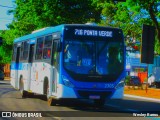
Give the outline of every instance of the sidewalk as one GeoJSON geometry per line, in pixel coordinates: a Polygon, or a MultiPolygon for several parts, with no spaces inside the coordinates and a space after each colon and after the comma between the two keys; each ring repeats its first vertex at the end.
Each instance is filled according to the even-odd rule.
{"type": "Polygon", "coordinates": [[[10,77],[5,77],[4,80],[10,80],[10,77]]]}
{"type": "Polygon", "coordinates": [[[144,89],[134,89],[136,90],[126,87],[125,88],[124,92],[125,96],[130,97],[138,98],[151,100],[160,102],[160,89],[152,88],[148,88],[147,91],[144,89]]]}

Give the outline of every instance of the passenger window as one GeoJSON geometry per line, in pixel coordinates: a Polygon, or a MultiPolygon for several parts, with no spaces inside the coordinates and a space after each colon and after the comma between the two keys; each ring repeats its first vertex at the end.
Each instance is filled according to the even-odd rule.
{"type": "Polygon", "coordinates": [[[20,60],[23,60],[23,51],[24,43],[22,41],[20,49],[20,60]]]}
{"type": "Polygon", "coordinates": [[[50,36],[46,36],[45,39],[44,44],[43,55],[43,59],[50,59],[51,57],[51,53],[52,39],[52,35],[48,35],[50,36]]]}
{"type": "Polygon", "coordinates": [[[38,38],[37,40],[36,53],[35,58],[36,60],[41,59],[42,59],[42,57],[43,45],[44,37],[40,37],[42,38],[38,38]]]}
{"type": "Polygon", "coordinates": [[[29,41],[26,41],[21,43],[20,52],[20,60],[28,60],[28,56],[29,48],[29,41]]]}
{"type": "Polygon", "coordinates": [[[16,52],[17,48],[17,44],[14,44],[13,48],[12,61],[15,61],[16,59],[16,54],[17,50],[16,52]]]}
{"type": "Polygon", "coordinates": [[[29,41],[25,41],[24,44],[24,45],[23,49],[24,47],[23,52],[23,60],[28,60],[29,47],[29,41]]]}

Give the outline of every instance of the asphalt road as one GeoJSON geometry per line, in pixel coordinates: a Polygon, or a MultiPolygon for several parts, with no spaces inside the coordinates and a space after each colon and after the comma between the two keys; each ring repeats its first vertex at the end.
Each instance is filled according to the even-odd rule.
{"type": "Polygon", "coordinates": [[[95,107],[91,101],[87,100],[74,100],[72,99],[68,100],[64,100],[58,101],[56,106],[48,106],[44,96],[40,95],[35,95],[28,98],[21,98],[21,96],[20,92],[16,90],[10,85],[9,81],[0,81],[0,116],[5,116],[6,114],[5,112],[9,112],[8,114],[10,114],[11,112],[12,118],[8,117],[1,117],[0,119],[6,120],[23,119],[33,119],[32,117],[36,116],[35,117],[34,119],[45,119],[43,120],[49,119],[54,120],[52,119],[59,120],[76,120],[74,119],[93,120],[102,119],[107,120],[105,119],[112,120],[122,120],[133,120],[150,120],[154,118],[148,117],[144,117],[142,116],[148,115],[153,116],[160,115],[157,111],[160,111],[160,102],[156,102],[134,98],[124,97],[124,99],[120,100],[110,100],[106,101],[104,108],[99,108],[95,107]],[[139,117],[133,117],[135,116],[141,116],[139,117]],[[29,117],[31,118],[26,118],[29,117]],[[36,117],[37,114],[37,118],[36,117]]]}

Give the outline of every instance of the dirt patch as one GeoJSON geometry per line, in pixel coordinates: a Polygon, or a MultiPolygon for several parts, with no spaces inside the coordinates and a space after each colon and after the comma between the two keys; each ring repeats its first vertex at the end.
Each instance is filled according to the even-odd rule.
{"type": "Polygon", "coordinates": [[[152,98],[160,99],[160,89],[148,88],[147,91],[144,89],[134,89],[126,87],[125,86],[124,94],[134,95],[139,96],[145,97],[152,98]]]}

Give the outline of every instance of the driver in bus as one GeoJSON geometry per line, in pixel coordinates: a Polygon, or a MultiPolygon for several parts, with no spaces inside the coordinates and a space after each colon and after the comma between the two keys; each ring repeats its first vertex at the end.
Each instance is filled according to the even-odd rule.
{"type": "Polygon", "coordinates": [[[65,56],[64,55],[65,59],[65,62],[76,63],[77,61],[77,45],[71,44],[67,44],[64,50],[65,56]]]}
{"type": "Polygon", "coordinates": [[[110,47],[108,53],[109,51],[109,56],[108,61],[109,59],[108,64],[108,69],[109,73],[116,74],[121,70],[121,66],[122,66],[118,56],[119,56],[119,51],[117,47],[110,47]]]}
{"type": "Polygon", "coordinates": [[[65,62],[69,62],[69,58],[70,60],[72,56],[71,55],[69,48],[69,44],[67,44],[64,50],[65,56],[65,62]]]}

